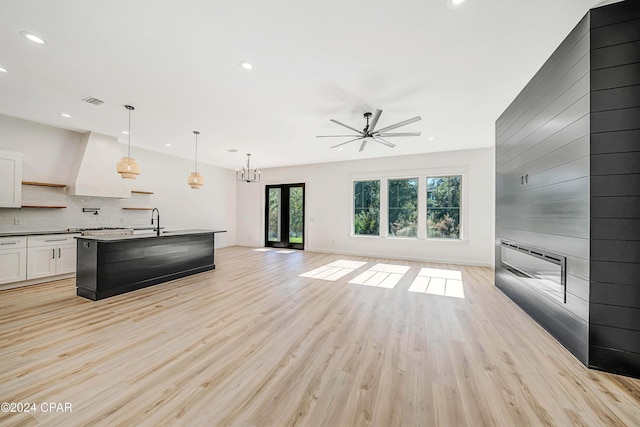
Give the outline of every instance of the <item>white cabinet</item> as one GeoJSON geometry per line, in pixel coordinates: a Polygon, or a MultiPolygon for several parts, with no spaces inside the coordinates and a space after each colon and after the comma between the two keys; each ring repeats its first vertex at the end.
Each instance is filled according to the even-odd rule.
{"type": "Polygon", "coordinates": [[[22,178],[22,153],[0,150],[0,208],[21,208],[21,198],[22,188],[21,184],[22,178]]]}
{"type": "Polygon", "coordinates": [[[26,280],[26,268],[27,264],[26,255],[26,237],[5,237],[0,239],[0,284],[22,281],[26,280]]]}
{"type": "Polygon", "coordinates": [[[72,273],[76,271],[76,241],[75,237],[81,234],[57,234],[51,235],[28,236],[27,255],[28,259],[27,268],[27,280],[63,274],[72,273]]]}

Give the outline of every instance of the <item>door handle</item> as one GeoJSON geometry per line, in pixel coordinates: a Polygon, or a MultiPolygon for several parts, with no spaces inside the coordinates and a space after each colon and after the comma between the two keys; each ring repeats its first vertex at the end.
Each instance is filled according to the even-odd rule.
{"type": "Polygon", "coordinates": [[[52,259],[55,259],[55,249],[52,249],[52,259]]]}
{"type": "Polygon", "coordinates": [[[61,258],[61,248],[58,248],[58,258],[61,258]]]}

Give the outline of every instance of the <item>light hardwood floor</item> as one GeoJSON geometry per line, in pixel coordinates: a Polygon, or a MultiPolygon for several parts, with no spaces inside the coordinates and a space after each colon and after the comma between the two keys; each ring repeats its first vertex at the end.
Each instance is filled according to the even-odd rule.
{"type": "Polygon", "coordinates": [[[300,252],[283,253],[236,247],[217,251],[216,270],[96,302],[76,297],[73,279],[0,292],[0,402],[36,402],[36,413],[0,413],[1,426],[57,425],[66,426],[199,426],[485,426],[640,426],[640,381],[587,369],[493,285],[493,270],[485,268],[300,252]],[[408,291],[423,267],[461,272],[464,298],[408,291]],[[348,283],[379,263],[410,267],[393,289],[348,283]],[[339,260],[363,261],[364,265],[334,281],[299,275],[339,260]],[[43,402],[70,402],[73,412],[51,413],[40,410],[43,402]]]}

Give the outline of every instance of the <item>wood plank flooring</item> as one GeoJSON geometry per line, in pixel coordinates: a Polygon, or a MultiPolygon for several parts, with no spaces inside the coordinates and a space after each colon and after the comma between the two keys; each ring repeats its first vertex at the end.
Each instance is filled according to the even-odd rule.
{"type": "Polygon", "coordinates": [[[587,369],[495,287],[491,268],[436,264],[303,252],[256,251],[249,248],[235,247],[217,251],[216,270],[96,302],[76,297],[73,279],[0,292],[0,402],[36,402],[35,413],[0,413],[0,426],[58,425],[63,426],[449,426],[638,426],[640,422],[640,381],[587,369]],[[464,298],[408,291],[423,267],[461,272],[464,298]],[[349,282],[378,263],[411,267],[392,289],[349,282]],[[337,280],[299,276],[342,259],[365,263],[337,280]],[[40,405],[47,402],[72,404],[72,412],[44,412],[40,405]]]}

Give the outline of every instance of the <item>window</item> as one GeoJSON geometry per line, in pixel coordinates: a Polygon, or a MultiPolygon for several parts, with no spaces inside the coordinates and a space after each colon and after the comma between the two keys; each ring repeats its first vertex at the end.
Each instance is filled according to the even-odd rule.
{"type": "Polygon", "coordinates": [[[460,239],[461,234],[460,225],[461,178],[460,174],[455,176],[427,177],[427,238],[450,239],[460,239]]]}
{"type": "Polygon", "coordinates": [[[400,179],[388,180],[388,235],[396,237],[417,237],[418,215],[418,178],[413,178],[409,179],[400,179]]]}
{"type": "Polygon", "coordinates": [[[355,235],[379,235],[380,211],[380,180],[374,180],[370,181],[354,181],[354,226],[353,230],[355,235]]]}

